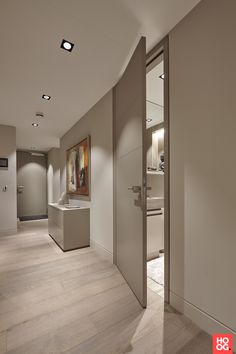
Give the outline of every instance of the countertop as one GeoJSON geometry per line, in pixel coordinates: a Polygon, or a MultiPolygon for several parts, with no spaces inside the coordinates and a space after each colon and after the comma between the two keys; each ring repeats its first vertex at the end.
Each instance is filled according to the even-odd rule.
{"type": "Polygon", "coordinates": [[[56,203],[49,203],[48,205],[55,208],[60,210],[63,211],[69,211],[74,210],[72,211],[86,209],[90,209],[89,207],[81,206],[72,206],[71,204],[69,208],[66,207],[66,205],[60,205],[56,203]]]}

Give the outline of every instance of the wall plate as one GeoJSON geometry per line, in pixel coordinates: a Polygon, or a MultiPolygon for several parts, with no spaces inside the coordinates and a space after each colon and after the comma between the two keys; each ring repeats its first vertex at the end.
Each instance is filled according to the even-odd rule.
{"type": "Polygon", "coordinates": [[[8,168],[8,159],[6,158],[0,158],[0,168],[8,168]]]}

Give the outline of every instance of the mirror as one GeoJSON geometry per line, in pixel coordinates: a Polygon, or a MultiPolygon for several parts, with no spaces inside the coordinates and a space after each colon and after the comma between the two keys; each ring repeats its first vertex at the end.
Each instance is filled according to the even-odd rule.
{"type": "Polygon", "coordinates": [[[147,171],[164,173],[164,130],[163,123],[147,129],[147,171]]]}

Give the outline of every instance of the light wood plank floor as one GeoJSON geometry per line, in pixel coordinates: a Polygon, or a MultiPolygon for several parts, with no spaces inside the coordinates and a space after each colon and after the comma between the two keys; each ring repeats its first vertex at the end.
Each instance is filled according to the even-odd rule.
{"type": "Polygon", "coordinates": [[[17,235],[0,237],[0,353],[23,354],[56,354],[60,353],[75,354],[83,353],[96,354],[112,354],[131,353],[150,354],[154,353],[169,354],[177,353],[186,354],[211,354],[211,341],[209,336],[200,330],[187,319],[164,305],[162,297],[149,288],[148,293],[148,308],[143,310],[115,266],[100,258],[89,248],[63,253],[56,245],[47,234],[47,220],[23,222],[17,235]]]}

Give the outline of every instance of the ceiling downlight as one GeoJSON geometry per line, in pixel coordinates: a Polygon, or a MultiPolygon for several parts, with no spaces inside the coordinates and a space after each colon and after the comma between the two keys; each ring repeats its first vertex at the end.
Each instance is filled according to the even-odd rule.
{"type": "Polygon", "coordinates": [[[65,50],[69,52],[72,52],[74,45],[74,43],[68,41],[64,39],[63,39],[60,47],[65,50]]]}
{"type": "Polygon", "coordinates": [[[35,116],[36,114],[36,118],[44,118],[44,113],[40,112],[36,112],[35,116]]]}
{"type": "Polygon", "coordinates": [[[51,96],[44,94],[43,93],[42,98],[46,100],[50,100],[51,98],[51,96]]]}

